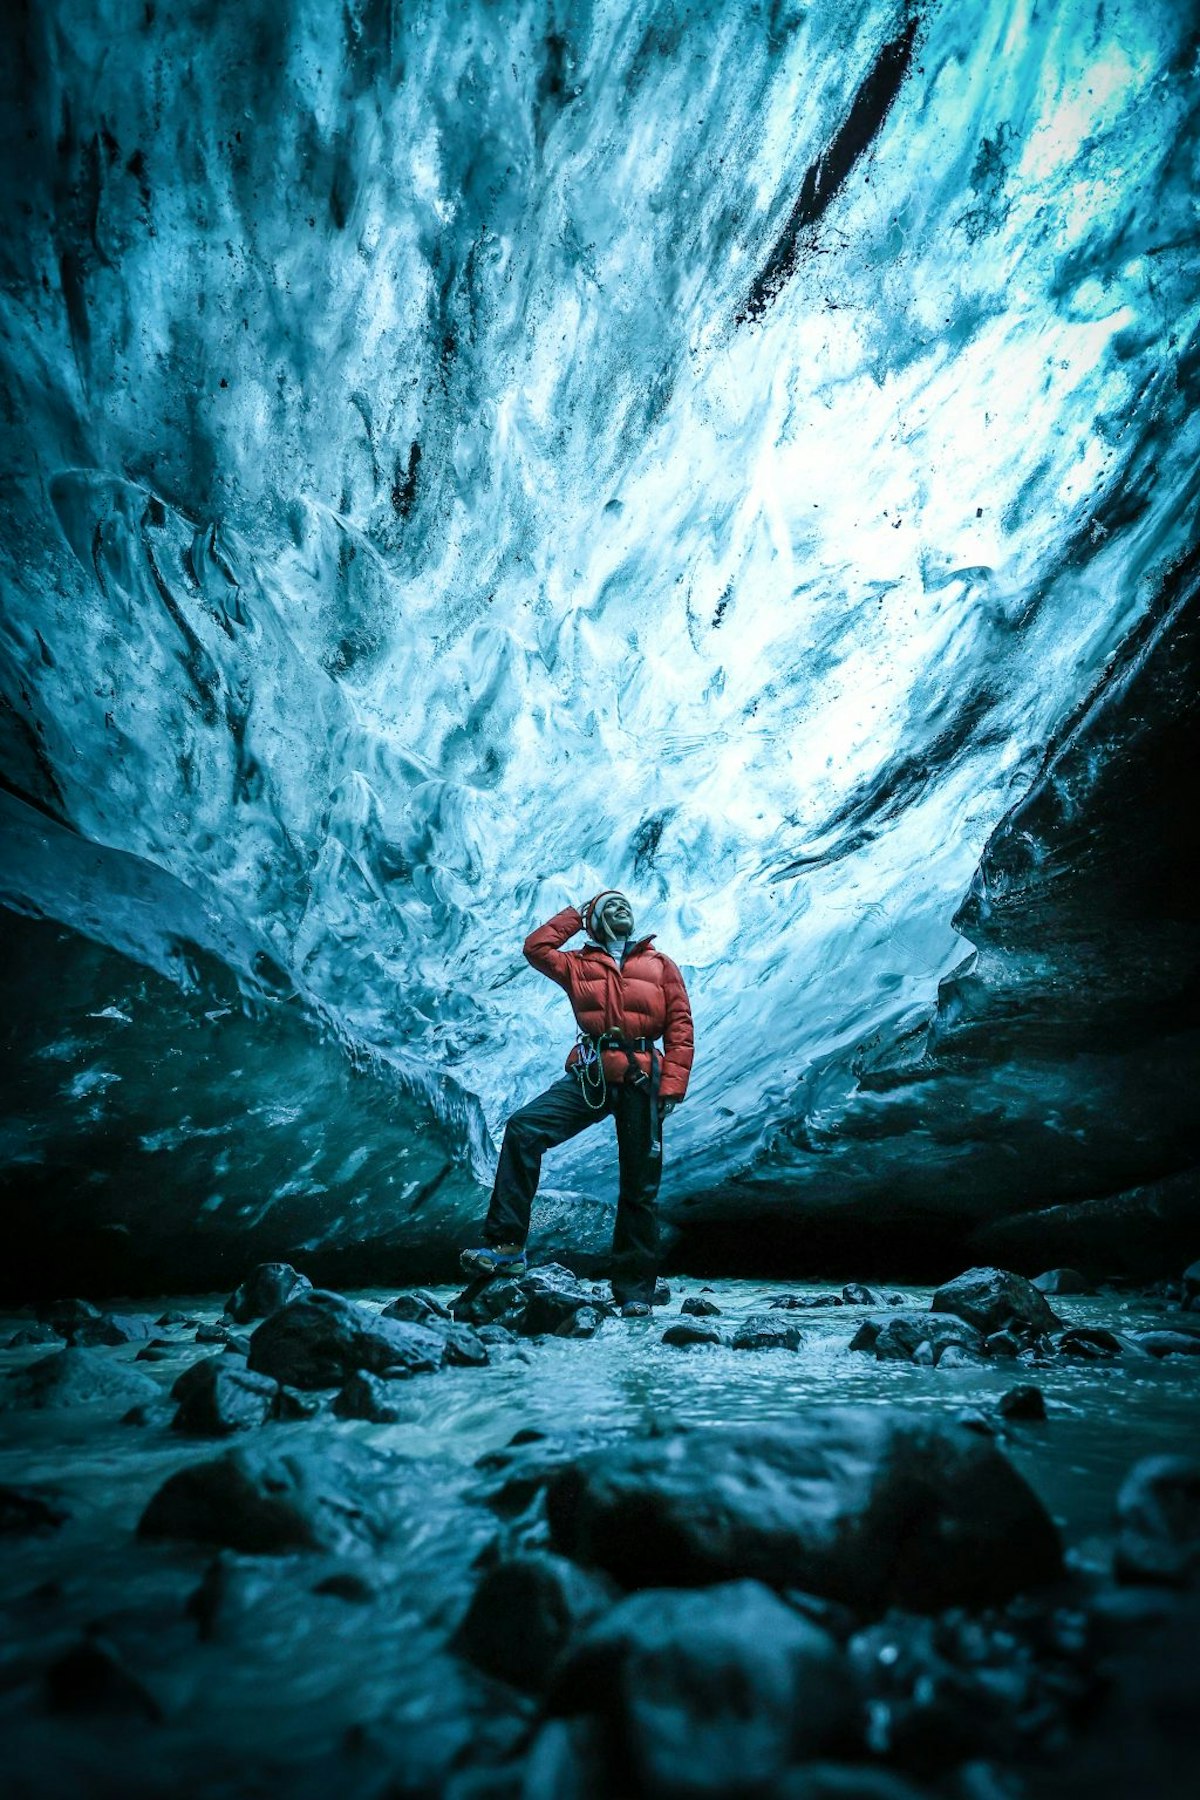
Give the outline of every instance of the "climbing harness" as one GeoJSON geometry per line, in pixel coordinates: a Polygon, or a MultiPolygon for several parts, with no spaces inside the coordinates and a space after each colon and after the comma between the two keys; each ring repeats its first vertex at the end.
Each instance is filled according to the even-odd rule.
{"type": "Polygon", "coordinates": [[[651,1156],[662,1158],[661,1120],[658,1102],[661,1065],[654,1038],[627,1039],[614,1030],[596,1036],[580,1033],[577,1039],[579,1055],[575,1068],[586,1104],[595,1112],[603,1111],[607,1103],[607,1081],[602,1054],[604,1050],[619,1050],[625,1053],[629,1067],[626,1084],[640,1090],[648,1089],[651,1109],[651,1156]],[[635,1059],[638,1052],[650,1054],[651,1069],[648,1077],[635,1059]]]}

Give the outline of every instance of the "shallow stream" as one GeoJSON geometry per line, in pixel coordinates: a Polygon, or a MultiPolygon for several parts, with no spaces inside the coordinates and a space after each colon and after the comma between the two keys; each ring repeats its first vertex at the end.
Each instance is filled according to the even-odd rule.
{"type": "MultiPolygon", "coordinates": [[[[260,1427],[254,1438],[282,1446],[355,1439],[398,1458],[388,1475],[402,1522],[390,1547],[365,1568],[366,1591],[357,1598],[312,1590],[348,1561],[323,1555],[234,1559],[236,1597],[207,1641],[186,1606],[214,1555],[202,1547],[139,1541],[135,1526],[150,1497],[175,1468],[219,1454],[226,1443],[178,1436],[167,1423],[121,1424],[122,1406],[0,1412],[0,1482],[54,1491],[72,1515],[57,1532],[4,1538],[0,1556],[0,1732],[16,1794],[270,1792],[284,1778],[292,1792],[434,1792],[439,1770],[477,1754],[488,1732],[499,1745],[523,1728],[532,1704],[483,1680],[446,1648],[474,1584],[473,1564],[499,1530],[495,1516],[474,1499],[477,1458],[508,1444],[516,1432],[621,1434],[674,1420],[719,1425],[785,1419],[816,1403],[903,1407],[950,1418],[972,1408],[997,1420],[996,1403],[1018,1381],[1036,1380],[1047,1400],[1047,1421],[1004,1426],[1001,1442],[1057,1519],[1074,1568],[1099,1575],[1108,1565],[1114,1495],[1137,1458],[1193,1446],[1200,1409],[1200,1357],[927,1368],[848,1351],[849,1340],[869,1309],[844,1305],[794,1314],[804,1333],[799,1352],[664,1347],[661,1330],[686,1295],[704,1292],[722,1308],[722,1325],[759,1310],[784,1284],[674,1280],[672,1302],[649,1321],[609,1320],[592,1340],[546,1338],[499,1347],[487,1369],[452,1368],[402,1385],[403,1420],[389,1426],[321,1418],[260,1427]],[[45,1670],[86,1633],[99,1631],[148,1693],[162,1717],[52,1714],[45,1705],[45,1670]]],[[[1163,1302],[1109,1292],[1053,1302],[1067,1323],[1135,1328],[1163,1323],[1163,1302]]],[[[188,1362],[220,1351],[177,1326],[158,1332],[175,1346],[163,1361],[136,1363],[167,1390],[188,1362]]],[[[222,1296],[139,1303],[152,1320],[169,1307],[210,1323],[221,1316],[222,1296]]],[[[0,1379],[47,1355],[54,1344],[0,1351],[0,1379]]],[[[137,1344],[96,1352],[113,1362],[135,1364],[137,1344]]],[[[928,1306],[930,1289],[903,1288],[906,1304],[928,1306]]],[[[0,1318],[0,1343],[28,1319],[0,1318]]],[[[381,1304],[392,1292],[356,1296],[381,1304]]]]}

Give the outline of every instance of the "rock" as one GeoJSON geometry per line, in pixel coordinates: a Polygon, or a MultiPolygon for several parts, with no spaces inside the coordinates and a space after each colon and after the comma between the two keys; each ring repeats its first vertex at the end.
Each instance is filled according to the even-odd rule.
{"type": "Polygon", "coordinates": [[[193,1435],[222,1436],[261,1425],[278,1414],[279,1386],[273,1379],[231,1364],[227,1357],[205,1358],[186,1373],[194,1378],[188,1381],[173,1423],[175,1430],[193,1435]]]}
{"type": "Polygon", "coordinates": [[[139,1402],[123,1414],[120,1422],[124,1425],[143,1427],[167,1427],[173,1422],[174,1410],[160,1397],[156,1402],[139,1402]]]}
{"type": "Polygon", "coordinates": [[[27,1347],[47,1343],[62,1342],[62,1335],[49,1323],[36,1323],[18,1329],[7,1341],[6,1347],[10,1349],[27,1347]]]}
{"type": "Polygon", "coordinates": [[[1024,1277],[1000,1269],[986,1267],[969,1270],[937,1290],[931,1304],[931,1312],[955,1314],[985,1335],[1004,1329],[1014,1320],[1030,1331],[1041,1333],[1060,1327],[1062,1323],[1053,1312],[1042,1294],[1024,1277]]]}
{"type": "Polygon", "coordinates": [[[249,1368],[288,1385],[306,1390],[341,1385],[356,1369],[376,1374],[409,1375],[437,1371],[445,1358],[445,1345],[441,1336],[421,1326],[385,1319],[367,1307],[330,1291],[312,1290],[289,1302],[258,1326],[250,1340],[249,1368]]]}
{"type": "Polygon", "coordinates": [[[1197,1309],[1200,1302],[1200,1259],[1184,1270],[1181,1280],[1181,1305],[1186,1310],[1197,1309]]]}
{"type": "Polygon", "coordinates": [[[480,1341],[486,1345],[510,1345],[517,1342],[516,1334],[503,1325],[493,1323],[482,1325],[476,1328],[476,1333],[480,1341]]]}
{"type": "Polygon", "coordinates": [[[518,1279],[482,1280],[471,1283],[454,1301],[451,1308],[454,1319],[478,1328],[495,1322],[523,1336],[555,1334],[582,1308],[588,1308],[600,1317],[611,1316],[616,1309],[601,1297],[593,1286],[584,1285],[563,1265],[551,1264],[537,1266],[518,1279]]]}
{"type": "Polygon", "coordinates": [[[179,1355],[184,1346],[179,1344],[160,1340],[153,1340],[138,1351],[134,1359],[137,1362],[161,1362],[171,1360],[179,1355]]]}
{"type": "Polygon", "coordinates": [[[878,1306],[883,1304],[881,1296],[864,1284],[858,1283],[849,1283],[842,1288],[842,1299],[848,1305],[878,1306]]]}
{"type": "Polygon", "coordinates": [[[234,1292],[226,1303],[225,1313],[234,1323],[243,1324],[269,1316],[302,1294],[312,1291],[312,1282],[287,1263],[269,1262],[258,1265],[251,1274],[234,1292]]]}
{"type": "Polygon", "coordinates": [[[88,1349],[69,1347],[42,1359],[13,1377],[0,1406],[24,1405],[41,1411],[97,1404],[126,1408],[139,1402],[153,1403],[161,1399],[161,1389],[150,1377],[88,1349]]]}
{"type": "Polygon", "coordinates": [[[1004,1418],[1014,1420],[1045,1421],[1047,1415],[1045,1399],[1041,1389],[1031,1384],[1020,1384],[1005,1392],[997,1403],[997,1409],[1004,1418]]]}
{"type": "Polygon", "coordinates": [[[59,1528],[71,1515],[57,1495],[32,1487],[0,1483],[0,1536],[45,1533],[59,1528]]]}
{"type": "Polygon", "coordinates": [[[952,1314],[897,1312],[885,1319],[874,1337],[872,1346],[877,1360],[911,1360],[920,1344],[928,1342],[933,1362],[937,1361],[950,1344],[982,1352],[982,1341],[978,1332],[966,1322],[952,1314]]]}
{"type": "Polygon", "coordinates": [[[381,1317],[397,1319],[402,1322],[421,1323],[433,1319],[449,1320],[452,1314],[436,1297],[423,1291],[415,1290],[402,1293],[382,1310],[381,1317]]]}
{"type": "Polygon", "coordinates": [[[431,1316],[425,1328],[431,1331],[442,1341],[444,1361],[447,1366],[463,1366],[476,1367],[485,1366],[489,1361],[486,1344],[478,1332],[468,1325],[431,1316]]]}
{"type": "Polygon", "coordinates": [[[179,1327],[184,1328],[196,1328],[200,1322],[190,1315],[178,1310],[169,1310],[157,1318],[156,1325],[161,1328],[179,1327]]]}
{"type": "Polygon", "coordinates": [[[525,1298],[524,1316],[518,1328],[524,1335],[553,1334],[584,1306],[596,1312],[604,1304],[596,1299],[590,1286],[585,1286],[568,1270],[559,1265],[551,1264],[530,1270],[518,1283],[525,1298]]]}
{"type": "Polygon", "coordinates": [[[1081,1272],[1072,1268],[1058,1268],[1043,1273],[1034,1278],[1032,1284],[1043,1295],[1083,1295],[1095,1292],[1093,1286],[1081,1272]]]}
{"type": "Polygon", "coordinates": [[[483,1278],[473,1282],[452,1302],[451,1313],[455,1320],[470,1324],[478,1329],[490,1324],[500,1324],[514,1334],[522,1328],[526,1307],[526,1299],[521,1283],[512,1278],[494,1279],[483,1278]]]}
{"type": "Polygon", "coordinates": [[[588,1305],[578,1308],[557,1329],[554,1335],[561,1337],[590,1338],[594,1336],[602,1323],[603,1315],[597,1307],[588,1305]]]}
{"type": "Polygon", "coordinates": [[[352,1604],[369,1604],[376,1596],[376,1589],[360,1571],[349,1569],[335,1570],[315,1583],[311,1591],[315,1594],[331,1596],[352,1604]]]}
{"type": "Polygon", "coordinates": [[[229,1326],[219,1323],[203,1323],[197,1327],[194,1340],[197,1344],[225,1344],[230,1338],[232,1334],[229,1326]]]}
{"type": "Polygon", "coordinates": [[[860,1323],[848,1346],[851,1351],[860,1352],[873,1352],[882,1328],[878,1320],[865,1320],[860,1323]]]}
{"type": "Polygon", "coordinates": [[[260,1556],[306,1548],[342,1552],[364,1546],[377,1547],[388,1529],[383,1507],[387,1489],[388,1463],[360,1448],[345,1443],[322,1450],[273,1450],[254,1445],[229,1450],[214,1459],[194,1464],[172,1475],[152,1498],[139,1521],[139,1536],[194,1540],[260,1556]]]}
{"type": "Polygon", "coordinates": [[[701,1345],[720,1345],[723,1341],[720,1331],[715,1325],[699,1321],[679,1319],[664,1330],[661,1342],[672,1347],[689,1348],[701,1345]]]}
{"type": "Polygon", "coordinates": [[[612,1573],[625,1587],[697,1585],[745,1577],[812,1593],[868,1612],[895,1604],[919,1611],[995,1602],[1054,1578],[1062,1569],[1058,1535],[1039,1499],[998,1449],[963,1431],[873,1408],[816,1408],[786,1426],[732,1429],[708,1428],[615,1445],[579,1457],[550,1476],[547,1499],[552,1544],[559,1551],[612,1573]]]}
{"type": "Polygon", "coordinates": [[[111,1347],[134,1342],[144,1342],[153,1336],[154,1327],[149,1319],[136,1315],[101,1314],[95,1317],[85,1318],[66,1328],[64,1334],[71,1345],[86,1347],[103,1346],[111,1347]]]}
{"type": "Polygon", "coordinates": [[[1133,1467],[1118,1493],[1116,1509],[1118,1533],[1113,1565],[1117,1578],[1124,1583],[1142,1582],[1172,1586],[1186,1586],[1200,1571],[1200,1459],[1179,1456],[1160,1456],[1143,1459],[1133,1467]]]}
{"type": "Polygon", "coordinates": [[[554,1676],[548,1702],[551,1714],[597,1716],[612,1758],[603,1792],[653,1795],[664,1800],[761,1792],[796,1759],[853,1745],[857,1721],[856,1696],[846,1659],[830,1636],[755,1581],[737,1581],[701,1592],[649,1591],[622,1600],[571,1644],[554,1676]]]}
{"type": "Polygon", "coordinates": [[[282,1421],[304,1421],[315,1417],[322,1411],[323,1399],[320,1393],[304,1393],[297,1389],[281,1384],[279,1388],[278,1407],[278,1418],[282,1421]]]}
{"type": "Polygon", "coordinates": [[[69,1650],[48,1667],[46,1678],[47,1702],[52,1713],[115,1716],[160,1721],[163,1715],[159,1704],[142,1682],[127,1669],[114,1648],[98,1637],[90,1636],[69,1650]]]}
{"type": "Polygon", "coordinates": [[[186,1611],[196,1622],[199,1636],[206,1641],[235,1639],[248,1625],[256,1634],[263,1602],[279,1585],[278,1567],[255,1557],[241,1557],[222,1550],[207,1567],[200,1583],[187,1600],[186,1611]]]}
{"type": "Polygon", "coordinates": [[[800,1348],[802,1337],[798,1326],[780,1318],[773,1318],[768,1314],[750,1315],[740,1322],[731,1341],[731,1347],[736,1350],[755,1350],[778,1349],[795,1351],[800,1348]]]}
{"type": "Polygon", "coordinates": [[[993,1421],[977,1408],[964,1408],[955,1415],[956,1422],[963,1428],[985,1437],[992,1438],[996,1437],[996,1427],[993,1421]]]}
{"type": "Polygon", "coordinates": [[[658,1279],[651,1298],[651,1306],[656,1307],[665,1306],[669,1304],[672,1296],[670,1287],[664,1279],[658,1279]]]}
{"type": "Polygon", "coordinates": [[[1051,1341],[1056,1353],[1072,1360],[1088,1361],[1109,1360],[1122,1355],[1122,1344],[1114,1333],[1103,1327],[1075,1326],[1055,1334],[1051,1341]]]}
{"type": "Polygon", "coordinates": [[[238,1356],[245,1359],[249,1357],[250,1337],[243,1333],[230,1332],[226,1337],[223,1346],[225,1354],[238,1356]]]}
{"type": "Polygon", "coordinates": [[[680,1311],[682,1315],[697,1317],[712,1317],[721,1315],[721,1308],[714,1302],[701,1295],[687,1297],[681,1302],[680,1311]]]}
{"type": "Polygon", "coordinates": [[[790,1293],[783,1293],[769,1298],[767,1303],[771,1309],[786,1310],[808,1310],[842,1306],[846,1303],[841,1295],[829,1294],[805,1295],[790,1293]]]}
{"type": "Polygon", "coordinates": [[[940,1369],[950,1369],[981,1365],[987,1360],[981,1349],[951,1341],[938,1352],[930,1346],[936,1366],[940,1369]]]}
{"type": "Polygon", "coordinates": [[[68,1298],[39,1304],[36,1309],[36,1316],[39,1321],[51,1325],[59,1336],[65,1337],[68,1330],[81,1323],[101,1318],[101,1309],[91,1302],[80,1298],[68,1298]]]}
{"type": "Polygon", "coordinates": [[[1000,1331],[987,1336],[984,1341],[984,1348],[988,1356],[996,1360],[1015,1360],[1021,1352],[1022,1346],[1021,1340],[1009,1331],[1000,1331]]]}
{"type": "Polygon", "coordinates": [[[1190,1356],[1200,1355],[1200,1336],[1176,1330],[1162,1330],[1136,1331],[1128,1334],[1138,1346],[1156,1358],[1175,1355],[1190,1356]]]}
{"type": "Polygon", "coordinates": [[[534,1551],[505,1558],[485,1572],[455,1637],[454,1647],[477,1666],[515,1686],[530,1690],[540,1689],[556,1657],[575,1633],[612,1607],[616,1592],[606,1580],[583,1570],[563,1557],[534,1551]]]}
{"type": "Polygon", "coordinates": [[[403,1381],[390,1380],[358,1370],[351,1374],[333,1402],[333,1411],[338,1417],[387,1424],[396,1423],[405,1416],[405,1409],[400,1390],[403,1386],[403,1381]]]}

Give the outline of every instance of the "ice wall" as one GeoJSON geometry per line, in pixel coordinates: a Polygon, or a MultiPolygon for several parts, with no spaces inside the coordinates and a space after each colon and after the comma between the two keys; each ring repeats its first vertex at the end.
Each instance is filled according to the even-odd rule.
{"type": "MultiPolygon", "coordinates": [[[[692,1096],[674,1124],[673,1192],[710,1188],[745,1169],[790,1116],[833,1131],[847,1097],[810,1079],[838,1049],[929,1015],[942,978],[970,951],[950,924],[991,833],[1031,780],[1043,746],[1133,628],[1192,530],[1200,431],[1196,238],[1198,53],[1190,11],[1164,0],[901,4],[466,4],[246,0],[235,6],[61,0],[9,24],[2,233],[4,782],[97,850],[88,907],[48,853],[7,855],[7,899],[160,962],[181,891],[247,992],[295,992],[346,1040],[387,1057],[488,1126],[557,1071],[572,1030],[564,999],[522,964],[520,938],[565,901],[620,883],[690,979],[700,1044],[692,1096]],[[104,895],[105,852],[132,853],[171,878],[142,913],[104,895]]],[[[589,1182],[582,1147],[557,1165],[562,1184],[589,1182]]]]}

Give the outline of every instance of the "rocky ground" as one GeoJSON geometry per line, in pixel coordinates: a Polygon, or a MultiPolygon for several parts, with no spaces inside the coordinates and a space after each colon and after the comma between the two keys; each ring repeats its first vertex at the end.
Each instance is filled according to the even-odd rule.
{"type": "Polygon", "coordinates": [[[971,1270],[936,1291],[679,1282],[647,1322],[617,1318],[606,1292],[553,1265],[473,1289],[349,1297],[317,1290],[287,1265],[263,1265],[230,1297],[124,1309],[66,1300],[5,1321],[0,1340],[0,1732],[9,1791],[18,1795],[447,1795],[459,1800],[595,1800],[601,1796],[725,1796],[786,1800],[1172,1795],[1195,1788],[1200,1465],[1193,1452],[1200,1368],[1200,1269],[1152,1290],[1091,1292],[1070,1270],[1029,1282],[1000,1270],[971,1270]]]}

